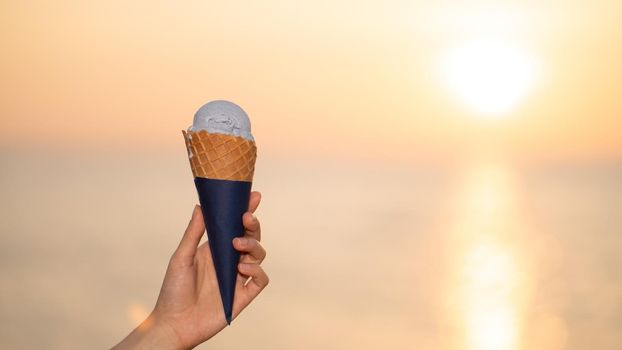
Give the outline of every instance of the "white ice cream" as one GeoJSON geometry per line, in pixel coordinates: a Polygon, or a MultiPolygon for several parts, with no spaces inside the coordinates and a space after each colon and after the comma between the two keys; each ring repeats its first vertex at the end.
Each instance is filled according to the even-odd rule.
{"type": "Polygon", "coordinates": [[[242,137],[250,141],[254,141],[251,131],[250,121],[247,115],[241,107],[231,102],[223,100],[215,100],[203,105],[195,114],[192,126],[187,130],[192,131],[206,130],[210,133],[216,133],[225,134],[242,137]]]}

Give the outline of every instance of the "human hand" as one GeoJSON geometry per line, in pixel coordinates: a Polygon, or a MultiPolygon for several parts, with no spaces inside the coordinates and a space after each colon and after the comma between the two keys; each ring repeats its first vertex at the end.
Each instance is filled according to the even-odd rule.
{"type": "MultiPolygon", "coordinates": [[[[140,348],[159,349],[186,349],[194,347],[215,335],[227,325],[225,318],[211,253],[208,242],[198,245],[205,231],[203,217],[198,204],[193,211],[192,218],[177,249],[171,257],[155,308],[146,320],[121,342],[114,349],[140,348]]],[[[260,224],[253,214],[259,204],[261,197],[260,192],[252,192],[249,201],[249,211],[243,215],[243,223],[246,230],[244,236],[233,240],[234,248],[241,252],[233,308],[233,319],[267,286],[269,279],[260,265],[267,253],[259,243],[261,236],[260,224]]]]}

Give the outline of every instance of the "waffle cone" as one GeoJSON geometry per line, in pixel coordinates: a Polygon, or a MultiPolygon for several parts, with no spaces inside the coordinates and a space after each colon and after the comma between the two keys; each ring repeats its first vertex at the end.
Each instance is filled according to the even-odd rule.
{"type": "Polygon", "coordinates": [[[194,132],[190,131],[182,131],[185,140],[192,171],[194,177],[225,180],[252,182],[256,157],[256,147],[254,142],[241,137],[223,134],[209,133],[203,130],[194,132]]]}

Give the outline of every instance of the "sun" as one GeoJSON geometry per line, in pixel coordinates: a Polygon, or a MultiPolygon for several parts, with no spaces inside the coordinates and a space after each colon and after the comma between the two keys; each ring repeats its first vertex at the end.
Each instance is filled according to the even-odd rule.
{"type": "Polygon", "coordinates": [[[440,71],[444,82],[455,95],[473,108],[483,116],[492,117],[499,117],[504,115],[522,99],[533,85],[535,80],[537,71],[535,58],[520,47],[509,42],[496,39],[478,39],[465,42],[446,51],[441,59],[440,71]]]}

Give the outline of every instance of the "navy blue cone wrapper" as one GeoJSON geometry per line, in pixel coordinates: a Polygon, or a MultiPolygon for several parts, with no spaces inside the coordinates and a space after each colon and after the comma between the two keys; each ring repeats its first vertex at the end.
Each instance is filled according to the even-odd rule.
{"type": "Polygon", "coordinates": [[[194,181],[196,186],[207,231],[209,245],[212,255],[217,277],[225,315],[228,325],[232,320],[233,304],[237,275],[237,268],[240,257],[239,252],[234,249],[232,241],[236,237],[244,236],[244,229],[242,221],[242,216],[248,209],[249,200],[252,182],[211,179],[196,177],[194,181]]]}

